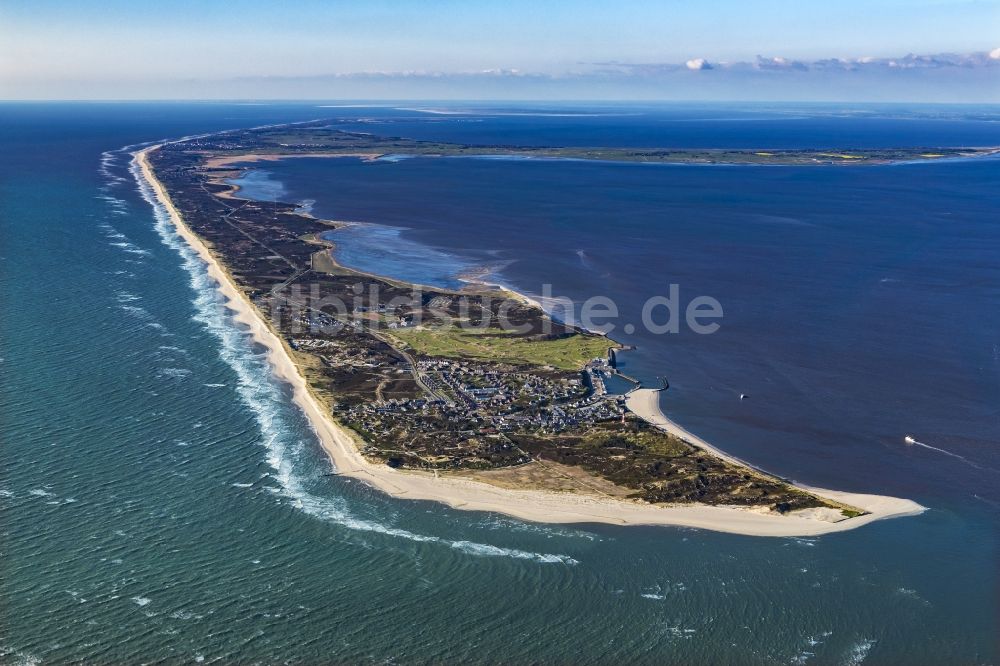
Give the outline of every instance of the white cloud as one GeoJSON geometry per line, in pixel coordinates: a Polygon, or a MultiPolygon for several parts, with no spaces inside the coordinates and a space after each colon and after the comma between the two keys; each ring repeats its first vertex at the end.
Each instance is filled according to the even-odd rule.
{"type": "Polygon", "coordinates": [[[895,58],[883,58],[868,56],[852,58],[830,58],[805,61],[795,60],[780,56],[765,57],[758,55],[753,61],[711,62],[705,58],[689,59],[682,64],[666,63],[630,63],[614,62],[592,63],[597,66],[608,68],[606,72],[649,76],[667,74],[674,71],[685,69],[695,71],[712,69],[735,71],[787,71],[791,72],[824,71],[843,71],[847,72],[862,71],[930,69],[957,68],[994,68],[1000,66],[1000,47],[991,51],[959,54],[947,53],[924,55],[909,54],[895,58]]]}
{"type": "Polygon", "coordinates": [[[767,58],[758,55],[753,65],[756,69],[801,70],[808,69],[808,65],[802,62],[790,60],[784,57],[778,56],[767,58]]]}

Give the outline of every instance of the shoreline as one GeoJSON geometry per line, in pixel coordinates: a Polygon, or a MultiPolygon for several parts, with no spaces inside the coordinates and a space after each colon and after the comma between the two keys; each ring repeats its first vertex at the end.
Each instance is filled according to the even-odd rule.
{"type": "MultiPolygon", "coordinates": [[[[233,281],[228,272],[196,234],[186,224],[152,170],[146,155],[160,147],[157,143],[132,154],[142,176],[168,214],[180,237],[200,256],[237,321],[247,326],[254,341],[266,347],[268,361],[276,377],[291,385],[294,403],[302,409],[339,475],[359,479],[392,496],[404,499],[436,501],[457,509],[500,513],[531,522],[554,523],[601,523],[621,525],[657,525],[691,527],[745,535],[786,537],[811,536],[854,529],[878,520],[921,513],[925,508],[910,500],[874,495],[851,493],[795,486],[812,493],[868,511],[865,515],[831,522],[830,510],[803,510],[786,516],[765,510],[740,507],[697,505],[658,506],[632,501],[550,491],[505,489],[482,482],[426,472],[400,470],[367,461],[356,446],[356,436],[335,422],[309,387],[284,340],[275,333],[233,281]]],[[[662,415],[662,425],[636,411],[637,415],[658,427],[673,426],[715,455],[731,461],[737,460],[696,437],[662,415]]],[[[637,404],[656,418],[649,405],[637,404]]]]}
{"type": "Polygon", "coordinates": [[[635,414],[652,425],[716,456],[730,463],[765,473],[774,476],[778,476],[759,468],[746,461],[725,452],[692,433],[676,422],[667,417],[659,405],[659,397],[660,389],[646,388],[641,387],[630,391],[626,394],[626,407],[635,414]]]}
{"type": "Polygon", "coordinates": [[[204,163],[207,168],[225,168],[240,163],[273,162],[285,159],[302,157],[307,158],[352,157],[360,158],[364,161],[371,161],[381,157],[383,153],[373,152],[358,152],[354,153],[348,152],[340,153],[310,153],[306,154],[286,153],[253,153],[210,158],[204,163]]]}
{"type": "MultiPolygon", "coordinates": [[[[377,161],[384,157],[397,155],[405,158],[462,159],[495,159],[545,161],[594,162],[609,164],[633,164],[650,166],[739,167],[805,167],[836,166],[889,166],[933,163],[937,162],[997,158],[1000,154],[1000,146],[976,147],[940,147],[935,150],[956,150],[964,152],[931,156],[918,154],[907,156],[864,158],[849,157],[835,161],[823,161],[815,158],[831,159],[844,157],[833,151],[823,152],[807,149],[770,149],[778,153],[816,153],[812,161],[758,162],[751,161],[700,159],[650,160],[587,156],[540,154],[526,154],[508,148],[509,151],[453,154],[442,152],[342,152],[290,153],[284,152],[268,153],[254,152],[238,155],[210,158],[205,163],[210,168],[223,168],[241,162],[251,163],[300,158],[355,157],[367,162],[377,161]]],[[[717,148],[700,150],[706,153],[726,154],[730,152],[745,153],[748,149],[717,148]]],[[[751,151],[758,155],[772,155],[768,152],[751,151]]],[[[897,150],[919,150],[914,148],[897,150]]]]}

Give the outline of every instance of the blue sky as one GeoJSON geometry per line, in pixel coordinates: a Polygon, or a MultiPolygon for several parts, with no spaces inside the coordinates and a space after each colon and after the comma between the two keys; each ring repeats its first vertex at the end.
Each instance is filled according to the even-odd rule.
{"type": "Polygon", "coordinates": [[[404,2],[400,0],[270,2],[156,2],[104,0],[100,3],[4,0],[0,4],[0,98],[120,98],[251,97],[336,98],[359,97],[765,99],[861,98],[930,101],[1000,101],[1000,0],[797,0],[775,0],[559,2],[541,0],[404,2]],[[901,60],[910,53],[931,58],[901,60]]]}

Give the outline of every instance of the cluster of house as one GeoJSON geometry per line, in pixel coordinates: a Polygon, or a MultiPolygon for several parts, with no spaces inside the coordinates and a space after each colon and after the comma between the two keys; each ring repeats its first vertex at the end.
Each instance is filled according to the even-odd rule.
{"type": "Polygon", "coordinates": [[[361,322],[350,322],[346,324],[342,321],[330,315],[315,310],[301,309],[296,310],[292,309],[282,310],[271,309],[272,304],[266,295],[261,295],[254,299],[257,306],[264,312],[268,312],[273,319],[281,318],[281,328],[293,335],[312,334],[333,335],[344,329],[345,325],[349,325],[360,331],[361,322]]]}
{"type": "Polygon", "coordinates": [[[334,340],[326,338],[294,338],[289,341],[291,347],[297,350],[314,351],[332,349],[336,349],[342,345],[334,340]]]}
{"type": "Polygon", "coordinates": [[[328,365],[343,368],[360,368],[371,369],[380,367],[384,360],[369,349],[351,345],[342,339],[332,338],[311,338],[304,337],[289,339],[289,344],[294,350],[307,351],[317,355],[328,365]]]}
{"type": "Polygon", "coordinates": [[[464,403],[470,408],[498,407],[512,409],[522,409],[541,401],[563,401],[586,393],[586,389],[579,378],[552,378],[514,369],[501,370],[496,367],[478,363],[447,359],[419,360],[417,369],[425,383],[451,398],[455,402],[464,403]]]}
{"type": "Polygon", "coordinates": [[[607,371],[598,361],[594,367],[589,366],[577,377],[561,373],[536,373],[452,359],[418,360],[417,369],[422,380],[435,394],[433,398],[397,399],[371,402],[354,407],[352,417],[373,433],[385,432],[399,426],[400,417],[405,418],[409,430],[416,432],[441,428],[434,421],[446,421],[454,427],[458,424],[483,432],[500,432],[518,430],[555,433],[597,422],[619,418],[624,408],[620,400],[608,395],[603,382],[603,373],[607,371]]]}
{"type": "Polygon", "coordinates": [[[414,325],[412,317],[394,314],[391,308],[387,308],[384,304],[379,304],[373,307],[363,306],[357,306],[353,308],[352,312],[355,318],[355,322],[363,321],[368,322],[371,327],[379,324],[383,324],[390,329],[408,328],[414,325]],[[377,315],[373,317],[368,316],[372,314],[377,315]]]}

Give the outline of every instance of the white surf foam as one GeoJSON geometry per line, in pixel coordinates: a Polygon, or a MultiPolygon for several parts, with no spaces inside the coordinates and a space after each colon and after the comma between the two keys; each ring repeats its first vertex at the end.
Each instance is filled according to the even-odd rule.
{"type": "Polygon", "coordinates": [[[688,640],[692,639],[697,632],[696,629],[680,627],[681,626],[667,626],[665,628],[667,633],[674,638],[679,638],[688,640]]]}
{"type": "Polygon", "coordinates": [[[41,660],[25,652],[10,648],[4,647],[0,647],[0,663],[7,663],[13,666],[36,666],[41,663],[41,660]]]}
{"type": "Polygon", "coordinates": [[[150,255],[149,251],[138,246],[134,243],[124,234],[110,224],[103,222],[98,227],[109,241],[109,245],[119,248],[133,255],[146,256],[150,255]]]}
{"type": "Polygon", "coordinates": [[[876,644],[877,640],[864,638],[852,647],[848,652],[843,663],[847,666],[857,666],[863,662],[867,657],[872,647],[876,644]]]}
{"type": "Polygon", "coordinates": [[[119,309],[120,309],[144,320],[152,319],[152,315],[144,308],[140,306],[126,305],[119,305],[119,309]]]}
{"type": "Polygon", "coordinates": [[[98,169],[99,173],[105,178],[109,186],[113,186],[126,181],[127,179],[118,175],[112,171],[113,167],[117,166],[117,157],[120,151],[116,150],[114,151],[105,151],[101,153],[100,162],[98,169]]]}
{"type": "Polygon", "coordinates": [[[122,240],[127,240],[126,236],[108,223],[104,222],[98,225],[98,228],[102,230],[109,239],[122,240]]]}
{"type": "Polygon", "coordinates": [[[141,256],[149,256],[150,252],[135,245],[135,244],[128,241],[119,241],[110,243],[111,246],[117,247],[128,253],[141,256]]]}
{"type": "Polygon", "coordinates": [[[162,378],[164,377],[178,379],[182,379],[192,374],[191,369],[167,367],[169,368],[163,368],[157,371],[157,376],[162,378]]]}
{"type": "Polygon", "coordinates": [[[158,350],[169,352],[175,352],[186,356],[190,356],[190,353],[186,349],[179,347],[175,345],[159,345],[158,350]]]}
{"type": "Polygon", "coordinates": [[[820,646],[832,635],[832,631],[825,631],[818,635],[810,636],[805,639],[805,645],[791,660],[790,664],[806,664],[811,659],[816,656],[816,648],[820,646]]]}

